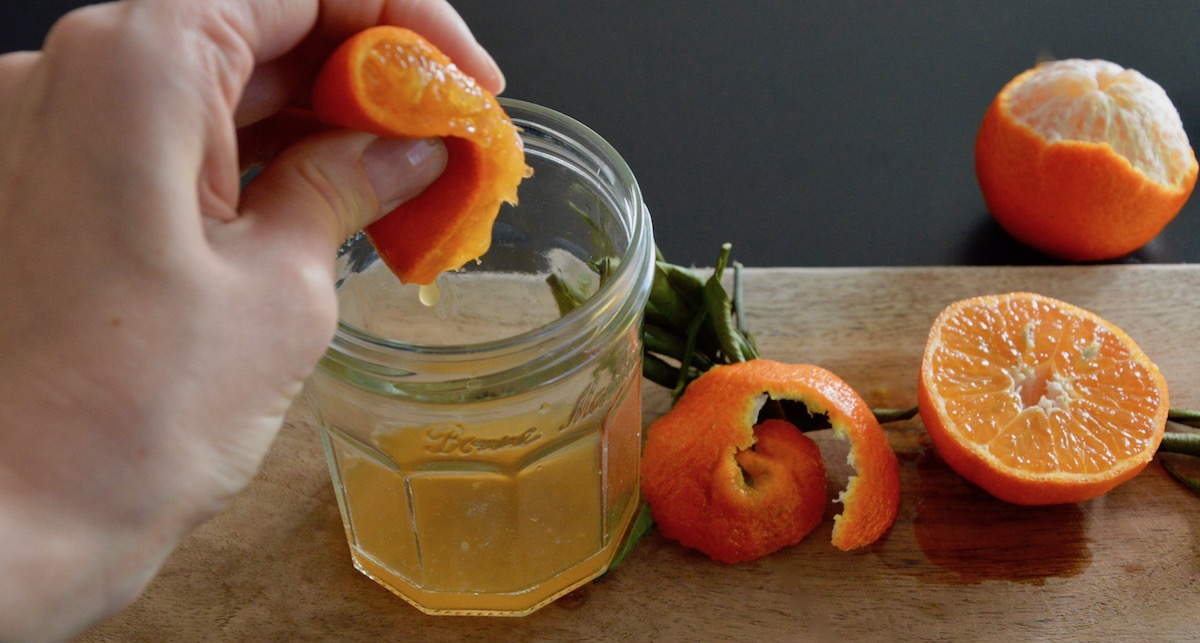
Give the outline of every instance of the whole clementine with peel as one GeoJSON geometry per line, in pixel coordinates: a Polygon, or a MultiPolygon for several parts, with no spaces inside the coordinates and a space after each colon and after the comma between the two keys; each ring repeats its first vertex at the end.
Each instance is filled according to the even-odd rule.
{"type": "Polygon", "coordinates": [[[829,371],[816,366],[756,359],[714,367],[689,384],[673,408],[649,427],[643,456],[642,491],[662,534],[724,563],[753,560],[799,541],[820,523],[826,504],[826,470],[817,445],[792,424],[779,420],[757,421],[766,400],[788,400],[802,403],[810,413],[826,415],[835,435],[850,442],[849,458],[856,470],[838,499],[845,508],[834,520],[832,543],[844,551],[873,543],[891,526],[897,516],[900,488],[898,463],[885,434],[868,405],[849,385],[829,371]]]}
{"type": "Polygon", "coordinates": [[[324,123],[390,137],[443,137],[448,153],[447,165],[441,176],[421,193],[365,229],[368,237],[385,263],[406,283],[429,284],[443,271],[454,270],[484,254],[490,246],[492,226],[503,202],[516,204],[518,184],[529,174],[519,133],[496,99],[424,38],[410,30],[393,26],[376,26],[358,33],[341,44],[326,60],[316,78],[312,94],[313,111],[324,123]]]}
{"type": "Polygon", "coordinates": [[[919,410],[937,453],[953,470],[1001,500],[1026,505],[1073,503],[1096,498],[1138,474],[1152,459],[1162,438],[1169,405],[1168,388],[1158,369],[1125,332],[1093,313],[1061,301],[1030,293],[1011,293],[960,300],[947,307],[933,323],[922,360],[918,390],[919,410]]]}
{"type": "Polygon", "coordinates": [[[1106,61],[1070,59],[1043,63],[1015,77],[997,95],[984,116],[975,145],[976,171],[985,202],[996,221],[1016,239],[1051,255],[1071,261],[1095,261],[1115,258],[1132,252],[1150,241],[1176,216],[1191,194],[1197,179],[1197,161],[1176,109],[1161,86],[1137,72],[1106,61]]]}

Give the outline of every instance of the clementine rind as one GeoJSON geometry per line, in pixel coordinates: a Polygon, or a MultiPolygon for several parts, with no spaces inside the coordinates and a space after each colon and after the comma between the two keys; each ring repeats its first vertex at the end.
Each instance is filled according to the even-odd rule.
{"type": "Polygon", "coordinates": [[[956,472],[1001,500],[1024,505],[1075,503],[1098,497],[1138,474],[1150,462],[1161,440],[1169,405],[1167,386],[1159,370],[1125,332],[1093,313],[1064,302],[1031,293],[1011,293],[960,300],[947,307],[933,323],[922,361],[918,390],[919,412],[939,456],[956,472]]]}
{"type": "Polygon", "coordinates": [[[662,535],[705,553],[717,561],[731,563],[750,561],[799,542],[821,522],[825,507],[826,475],[818,446],[793,425],[783,420],[767,420],[753,428],[754,448],[722,449],[728,456],[710,459],[701,466],[700,460],[711,443],[697,449],[674,453],[674,466],[696,465],[691,469],[673,474],[655,464],[663,461],[651,459],[651,470],[663,473],[651,478],[669,485],[650,484],[657,489],[646,497],[662,535]]]}
{"type": "Polygon", "coordinates": [[[894,523],[899,501],[899,466],[885,435],[868,406],[849,385],[830,372],[817,366],[787,364],[761,359],[713,367],[691,383],[673,408],[649,427],[643,456],[642,489],[662,534],[725,563],[752,560],[799,541],[819,524],[826,503],[824,465],[815,444],[789,423],[768,420],[755,427],[759,412],[767,399],[801,401],[811,413],[826,414],[835,434],[850,441],[850,458],[857,471],[839,498],[845,509],[835,520],[832,543],[844,551],[873,543],[894,523]]]}
{"type": "Polygon", "coordinates": [[[519,133],[498,102],[435,47],[415,32],[395,26],[378,26],[362,31],[341,44],[326,60],[316,78],[312,94],[313,111],[326,124],[393,137],[443,137],[449,156],[444,173],[427,189],[365,229],[381,258],[404,283],[430,284],[444,271],[455,270],[484,254],[490,246],[492,226],[503,202],[517,204],[517,185],[529,174],[519,133]]]}

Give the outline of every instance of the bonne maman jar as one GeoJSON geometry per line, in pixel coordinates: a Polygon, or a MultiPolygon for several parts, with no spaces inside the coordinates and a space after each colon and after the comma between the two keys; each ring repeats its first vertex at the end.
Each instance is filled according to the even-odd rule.
{"type": "Polygon", "coordinates": [[[616,151],[597,134],[569,117],[531,103],[501,100],[521,134],[532,176],[521,183],[518,206],[504,206],[495,224],[491,249],[477,262],[439,278],[434,292],[399,284],[362,234],[347,241],[337,259],[340,319],[336,335],[306,387],[305,397],[316,414],[354,566],[427,614],[525,615],[605,572],[637,509],[641,438],[641,320],[653,273],[654,251],[650,220],[634,176],[616,151]]]}

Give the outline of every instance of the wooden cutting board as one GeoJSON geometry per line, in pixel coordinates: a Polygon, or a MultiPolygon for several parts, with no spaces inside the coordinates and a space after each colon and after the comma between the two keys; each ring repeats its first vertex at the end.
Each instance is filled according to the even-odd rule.
{"type": "MultiPolygon", "coordinates": [[[[84,641],[321,640],[525,641],[530,640],[971,640],[1060,639],[1183,640],[1200,638],[1200,498],[1172,480],[1157,461],[1129,483],[1098,499],[1077,505],[1035,508],[1005,505],[962,481],[937,458],[918,419],[887,428],[902,465],[902,502],[896,524],[875,546],[844,554],[829,544],[833,503],[824,524],[798,545],[752,563],[723,566],[652,533],[617,570],[527,618],[426,617],[353,569],[312,416],[297,404],[259,475],[228,511],[202,526],[183,542],[145,594],[122,614],[83,637],[84,641]]],[[[875,407],[913,405],[919,362],[929,324],[945,305],[961,297],[1016,290],[1032,290],[1088,308],[1125,329],[1162,368],[1176,407],[1200,408],[1200,266],[1094,266],[1090,267],[875,269],[750,269],[744,279],[750,324],[766,358],[820,364],[845,378],[875,407]]],[[[831,499],[849,474],[830,435],[816,434],[831,465],[831,499]]],[[[647,423],[668,407],[664,391],[650,385],[646,402],[647,423]]],[[[1177,458],[1178,464],[1200,474],[1200,464],[1177,458]]]]}

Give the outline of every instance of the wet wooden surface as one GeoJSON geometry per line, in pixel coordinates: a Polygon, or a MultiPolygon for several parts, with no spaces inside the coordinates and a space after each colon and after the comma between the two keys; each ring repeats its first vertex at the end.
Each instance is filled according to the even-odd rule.
{"type": "MultiPolygon", "coordinates": [[[[531,616],[519,619],[425,616],[353,569],[311,414],[297,405],[257,478],[226,512],[195,531],[172,556],[146,593],[125,612],[82,638],[87,641],[316,640],[524,641],[529,640],[1029,640],[1193,640],[1200,636],[1200,498],[1170,479],[1157,459],[1139,477],[1101,498],[1077,505],[1031,508],[1005,505],[962,481],[933,454],[919,419],[888,426],[902,466],[902,500],[897,523],[876,545],[846,554],[829,545],[833,503],[823,525],[798,545],[750,564],[721,565],[652,533],[616,571],[531,616]]],[[[1200,408],[1200,267],[1163,265],[1027,268],[847,269],[753,269],[744,276],[750,321],[765,357],[820,364],[841,375],[875,407],[914,404],[917,370],[928,327],[942,307],[960,297],[1016,290],[1032,290],[1091,309],[1126,330],[1159,365],[1170,385],[1173,406],[1200,408]]],[[[817,434],[831,466],[831,499],[848,474],[829,436],[817,434]]],[[[653,385],[647,387],[646,421],[666,410],[666,395],[653,385]]],[[[1178,463],[1200,474],[1200,467],[1179,458],[1178,463]]]]}

